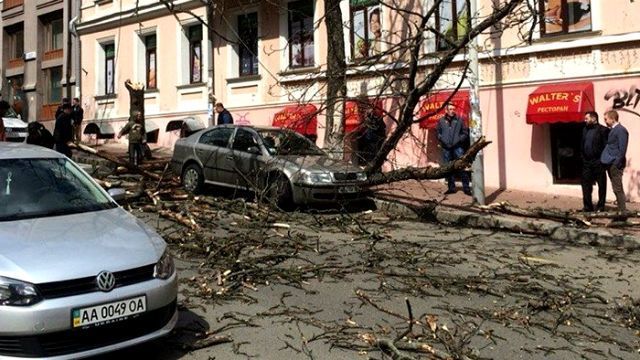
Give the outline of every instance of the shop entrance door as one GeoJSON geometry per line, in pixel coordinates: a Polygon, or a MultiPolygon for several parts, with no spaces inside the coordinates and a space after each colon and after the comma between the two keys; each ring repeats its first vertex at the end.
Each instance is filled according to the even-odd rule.
{"type": "Polygon", "coordinates": [[[581,122],[573,122],[571,123],[558,123],[550,124],[550,130],[552,153],[552,162],[554,183],[559,184],[579,184],[582,170],[581,144],[582,132],[585,124],[581,122]]]}

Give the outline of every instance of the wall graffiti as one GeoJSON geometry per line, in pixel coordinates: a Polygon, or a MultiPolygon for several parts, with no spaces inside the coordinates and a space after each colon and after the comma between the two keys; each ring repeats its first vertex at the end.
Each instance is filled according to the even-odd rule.
{"type": "Polygon", "coordinates": [[[613,109],[628,112],[637,116],[640,117],[640,112],[638,112],[640,109],[637,110],[638,106],[640,103],[640,89],[639,89],[632,85],[628,90],[618,89],[614,89],[610,90],[606,93],[604,97],[605,101],[611,101],[611,106],[613,109]]]}

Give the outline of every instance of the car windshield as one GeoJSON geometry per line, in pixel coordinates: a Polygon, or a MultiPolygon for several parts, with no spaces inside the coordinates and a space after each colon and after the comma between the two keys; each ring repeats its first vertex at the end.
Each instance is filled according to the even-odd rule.
{"type": "Polygon", "coordinates": [[[271,155],[324,155],[326,154],[308,139],[299,134],[289,130],[273,130],[257,130],[258,134],[260,135],[265,146],[271,155]]]}
{"type": "Polygon", "coordinates": [[[59,158],[51,158],[49,159],[12,159],[0,160],[0,221],[5,221],[80,213],[112,208],[118,206],[107,196],[75,165],[67,159],[59,158]]]}

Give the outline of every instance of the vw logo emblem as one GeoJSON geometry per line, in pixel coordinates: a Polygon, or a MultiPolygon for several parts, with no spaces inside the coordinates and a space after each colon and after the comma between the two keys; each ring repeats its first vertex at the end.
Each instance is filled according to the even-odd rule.
{"type": "Polygon", "coordinates": [[[112,290],[115,286],[116,280],[114,275],[110,272],[106,271],[103,271],[98,274],[96,278],[96,282],[98,289],[104,292],[108,292],[112,290]]]}

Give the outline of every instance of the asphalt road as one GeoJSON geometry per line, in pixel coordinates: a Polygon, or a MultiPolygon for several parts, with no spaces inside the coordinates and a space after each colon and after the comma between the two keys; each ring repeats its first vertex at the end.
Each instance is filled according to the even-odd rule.
{"type": "Polygon", "coordinates": [[[611,248],[596,248],[557,243],[538,238],[506,233],[442,227],[438,225],[389,219],[386,214],[375,212],[358,214],[292,214],[277,220],[290,226],[260,222],[237,215],[219,214],[214,223],[215,239],[199,252],[190,251],[188,230],[176,230],[175,225],[147,214],[136,213],[170,239],[181,276],[180,321],[175,333],[164,339],[106,356],[100,359],[142,358],[147,359],[389,359],[372,344],[381,339],[395,339],[405,335],[397,344],[403,354],[420,359],[429,359],[429,347],[421,346],[422,352],[407,350],[417,344],[432,346],[443,354],[499,359],[638,359],[640,347],[640,321],[633,316],[639,313],[631,298],[640,298],[639,254],[611,248]],[[206,331],[231,338],[230,342],[191,351],[181,349],[192,345],[206,331]],[[248,242],[233,255],[226,252],[235,242],[248,242]],[[407,300],[411,307],[414,324],[409,332],[407,300]],[[222,256],[237,257],[236,261],[218,261],[222,256]]]}

